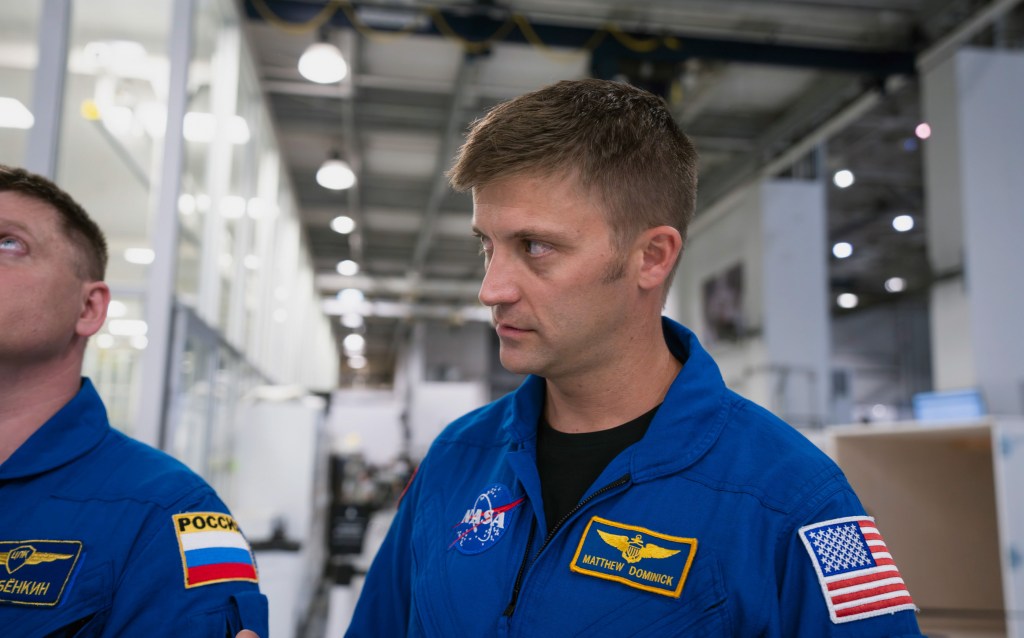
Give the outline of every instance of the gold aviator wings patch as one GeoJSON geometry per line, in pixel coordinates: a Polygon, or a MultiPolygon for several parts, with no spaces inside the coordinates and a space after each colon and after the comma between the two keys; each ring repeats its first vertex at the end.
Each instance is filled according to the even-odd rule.
{"type": "Polygon", "coordinates": [[[598,534],[607,544],[621,551],[623,558],[629,563],[636,563],[645,558],[651,558],[662,559],[678,554],[680,550],[670,550],[651,543],[644,543],[641,534],[636,534],[632,541],[628,536],[612,534],[599,529],[598,534]]]}

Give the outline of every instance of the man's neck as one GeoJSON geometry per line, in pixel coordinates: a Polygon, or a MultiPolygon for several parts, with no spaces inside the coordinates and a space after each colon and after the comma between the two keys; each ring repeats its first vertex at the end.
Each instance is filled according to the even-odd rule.
{"type": "Polygon", "coordinates": [[[633,342],[628,351],[599,370],[592,370],[572,378],[546,380],[545,417],[554,429],[569,433],[591,432],[613,428],[638,417],[661,403],[682,366],[668,348],[661,330],[660,319],[657,328],[648,330],[643,342],[633,342]]]}
{"type": "Polygon", "coordinates": [[[0,465],[4,462],[49,419],[73,398],[81,387],[81,359],[72,357],[42,365],[0,365],[0,465]]]}

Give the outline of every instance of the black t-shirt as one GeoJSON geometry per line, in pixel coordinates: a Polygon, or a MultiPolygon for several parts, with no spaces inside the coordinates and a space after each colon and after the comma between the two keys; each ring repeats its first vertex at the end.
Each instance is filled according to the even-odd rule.
{"type": "Polygon", "coordinates": [[[643,437],[660,404],[638,418],[619,426],[595,432],[569,434],[557,431],[542,417],[538,431],[537,452],[537,463],[542,489],[542,494],[549,531],[578,504],[584,494],[605,468],[618,454],[643,437]]]}

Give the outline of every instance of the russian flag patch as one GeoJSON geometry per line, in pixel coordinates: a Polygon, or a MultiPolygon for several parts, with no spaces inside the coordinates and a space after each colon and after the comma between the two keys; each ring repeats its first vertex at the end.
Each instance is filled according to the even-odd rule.
{"type": "Polygon", "coordinates": [[[255,564],[249,545],[231,516],[221,512],[191,512],[172,516],[181,555],[186,588],[229,581],[241,581],[258,582],[255,564]]]}
{"type": "Polygon", "coordinates": [[[900,611],[916,609],[905,583],[872,517],[858,516],[829,520],[802,527],[798,533],[809,554],[817,575],[833,623],[843,623],[900,611]]]}

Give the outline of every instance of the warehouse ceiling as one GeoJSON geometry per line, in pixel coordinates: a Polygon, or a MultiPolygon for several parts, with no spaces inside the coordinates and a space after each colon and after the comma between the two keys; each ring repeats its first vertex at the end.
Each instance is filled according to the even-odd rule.
{"type": "MultiPolygon", "coordinates": [[[[896,275],[906,280],[906,294],[925,288],[932,279],[925,253],[921,145],[914,128],[921,122],[916,76],[919,65],[966,41],[987,46],[1021,46],[1022,21],[1019,3],[963,0],[645,0],[524,0],[430,3],[407,0],[343,3],[272,0],[246,0],[247,28],[312,251],[318,287],[330,312],[340,311],[334,297],[346,287],[363,291],[366,341],[368,365],[359,371],[342,364],[344,382],[390,383],[397,349],[414,317],[460,322],[486,319],[475,297],[483,267],[470,229],[471,199],[449,191],[443,176],[468,124],[495,104],[557,80],[593,76],[628,80],[663,95],[701,154],[697,225],[726,206],[731,192],[765,175],[827,176],[830,242],[851,242],[855,251],[847,260],[829,257],[832,294],[851,292],[860,296],[860,309],[895,299],[883,283],[896,275]],[[340,83],[318,86],[300,77],[296,64],[305,47],[324,36],[343,50],[351,71],[340,83]],[[317,184],[314,173],[333,152],[352,165],[359,181],[346,191],[328,191],[317,184]],[[843,190],[832,185],[832,175],[843,168],[854,172],[855,184],[843,190]],[[330,222],[340,214],[356,220],[350,235],[331,231],[330,222]],[[902,213],[916,221],[914,229],[898,234],[890,222],[902,213]],[[357,276],[340,276],[335,266],[348,258],[360,264],[357,276]]],[[[335,321],[339,337],[353,332],[335,321]]]]}

